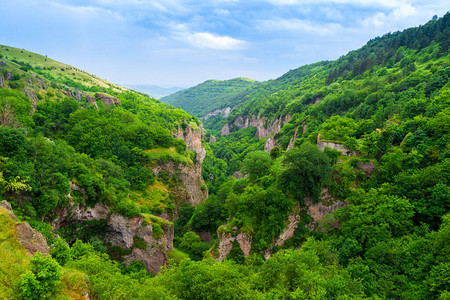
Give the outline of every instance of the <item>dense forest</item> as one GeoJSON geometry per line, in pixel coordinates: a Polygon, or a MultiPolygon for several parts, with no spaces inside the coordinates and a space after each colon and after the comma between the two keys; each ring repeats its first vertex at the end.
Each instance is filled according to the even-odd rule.
{"type": "Polygon", "coordinates": [[[191,88],[183,90],[162,98],[161,101],[183,109],[187,112],[200,118],[217,109],[223,109],[231,105],[232,100],[248,89],[252,89],[260,83],[253,80],[245,78],[236,78],[229,80],[209,80],[191,88]]]}
{"type": "Polygon", "coordinates": [[[200,122],[197,117],[147,96],[112,84],[72,67],[24,50],[0,45],[0,200],[4,200],[0,207],[0,299],[131,299],[448,299],[450,274],[450,151],[449,147],[450,101],[450,12],[440,18],[434,18],[424,25],[375,38],[362,47],[338,59],[300,67],[274,80],[226,89],[204,89],[199,101],[194,94],[182,99],[200,117],[218,108],[231,107],[230,115],[218,114],[200,122]],[[207,99],[225,100],[204,104],[207,99]]]}

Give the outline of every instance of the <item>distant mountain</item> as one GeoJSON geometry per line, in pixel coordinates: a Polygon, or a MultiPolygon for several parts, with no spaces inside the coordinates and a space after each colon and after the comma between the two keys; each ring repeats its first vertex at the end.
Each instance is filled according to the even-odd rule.
{"type": "Polygon", "coordinates": [[[229,100],[235,97],[244,91],[250,88],[253,88],[259,85],[259,82],[251,79],[241,77],[229,80],[208,80],[194,87],[180,91],[166,97],[161,98],[162,101],[175,106],[179,106],[186,111],[198,117],[203,117],[208,113],[217,109],[229,106],[229,100]]]}
{"type": "Polygon", "coordinates": [[[123,86],[134,90],[140,92],[147,94],[157,99],[167,96],[184,89],[184,87],[162,87],[154,85],[136,85],[128,84],[123,86]]]}

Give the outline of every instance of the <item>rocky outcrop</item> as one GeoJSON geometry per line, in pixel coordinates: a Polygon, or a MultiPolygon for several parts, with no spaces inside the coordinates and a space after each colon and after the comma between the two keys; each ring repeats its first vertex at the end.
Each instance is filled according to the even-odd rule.
{"type": "MultiPolygon", "coordinates": [[[[326,230],[321,227],[321,223],[327,214],[331,214],[338,209],[347,205],[346,203],[335,199],[330,195],[327,189],[323,189],[321,195],[321,201],[315,204],[305,197],[305,203],[307,212],[313,219],[310,223],[305,225],[308,228],[312,230],[326,230]]],[[[239,232],[235,226],[230,233],[220,227],[218,231],[219,243],[217,260],[221,261],[229,254],[233,246],[233,242],[237,240],[241,249],[246,257],[251,250],[252,236],[243,232],[239,232]]],[[[286,227],[277,238],[273,240],[269,248],[262,252],[267,260],[270,257],[275,246],[282,247],[286,241],[292,238],[301,220],[300,211],[302,207],[296,207],[295,210],[290,213],[286,223],[286,227]]],[[[326,224],[337,228],[339,225],[335,220],[333,224],[326,224]]]]}
{"type": "Polygon", "coordinates": [[[374,172],[377,172],[377,168],[374,162],[370,161],[366,163],[365,163],[361,161],[359,163],[358,161],[358,166],[367,176],[371,176],[374,172]]]}
{"type": "Polygon", "coordinates": [[[198,130],[193,130],[188,123],[184,130],[179,126],[177,131],[172,135],[176,138],[181,139],[185,141],[188,149],[197,153],[197,160],[201,165],[206,155],[206,150],[202,143],[202,130],[201,126],[198,130]]]}
{"type": "Polygon", "coordinates": [[[268,137],[265,143],[264,148],[265,151],[270,153],[271,150],[276,146],[276,142],[274,137],[270,136],[271,137],[268,137]]]}
{"type": "Polygon", "coordinates": [[[221,134],[219,135],[224,136],[225,136],[230,134],[230,130],[229,125],[230,124],[226,123],[222,126],[221,130],[221,134]]]}
{"type": "MultiPolygon", "coordinates": [[[[308,213],[314,220],[305,226],[313,230],[320,229],[320,222],[324,219],[325,215],[331,214],[332,213],[340,208],[347,206],[347,203],[339,200],[335,200],[330,194],[327,188],[322,190],[321,196],[321,200],[319,203],[313,204],[309,199],[305,199],[305,203],[308,208],[308,213]]],[[[335,220],[334,224],[329,224],[332,226],[337,228],[339,225],[335,220]]]]}
{"type": "Polygon", "coordinates": [[[244,258],[248,256],[250,252],[252,243],[252,239],[251,235],[241,232],[237,234],[237,229],[235,226],[233,229],[233,233],[218,233],[219,240],[219,244],[218,249],[219,255],[217,258],[218,261],[223,261],[233,248],[233,241],[237,241],[240,247],[244,254],[244,258]]]}
{"type": "Polygon", "coordinates": [[[139,260],[144,263],[147,271],[156,275],[159,271],[161,266],[163,266],[168,259],[167,251],[173,251],[173,227],[168,228],[164,228],[165,234],[157,240],[154,236],[152,224],[143,225],[144,217],[136,217],[131,219],[127,219],[122,216],[117,214],[112,214],[108,220],[108,225],[109,231],[107,235],[107,239],[113,245],[119,246],[127,250],[131,250],[131,254],[124,256],[125,261],[129,262],[133,260],[139,260]],[[137,238],[144,242],[138,246],[135,245],[137,238]]]}
{"type": "Polygon", "coordinates": [[[6,80],[11,80],[12,78],[12,74],[8,69],[6,72],[6,78],[5,76],[6,80]]]}
{"type": "Polygon", "coordinates": [[[289,115],[275,119],[270,122],[266,117],[261,117],[259,113],[257,116],[253,115],[244,119],[244,117],[240,115],[236,117],[232,124],[226,123],[222,126],[221,132],[221,136],[224,136],[230,134],[231,126],[236,129],[238,130],[250,127],[255,127],[257,128],[255,136],[259,139],[261,139],[275,134],[281,130],[282,126],[291,120],[292,117],[289,115]]]}
{"type": "Polygon", "coordinates": [[[271,256],[273,248],[276,246],[280,247],[283,246],[286,241],[294,236],[296,230],[298,226],[298,224],[300,220],[300,215],[293,212],[292,211],[289,215],[288,219],[287,226],[276,240],[273,241],[271,246],[264,252],[264,256],[267,260],[271,256]]]}
{"type": "Polygon", "coordinates": [[[206,185],[203,180],[201,173],[201,167],[200,163],[195,163],[190,165],[180,164],[176,164],[170,161],[164,164],[153,169],[153,173],[156,177],[161,170],[168,173],[172,176],[176,175],[181,182],[182,186],[178,187],[178,193],[184,196],[185,200],[195,206],[203,202],[208,196],[208,190],[206,185]]]}
{"type": "Polygon", "coordinates": [[[351,150],[347,148],[341,143],[330,142],[321,140],[319,140],[317,144],[317,145],[322,152],[324,151],[325,147],[327,147],[338,150],[338,151],[342,152],[343,155],[349,156],[354,154],[355,153],[351,150]]]}
{"type": "Polygon", "coordinates": [[[194,130],[188,123],[184,130],[179,126],[177,131],[173,133],[174,137],[185,141],[188,149],[195,152],[197,161],[190,165],[182,164],[177,164],[170,162],[164,164],[153,169],[153,172],[156,176],[160,171],[164,171],[173,176],[176,175],[181,181],[184,188],[178,187],[179,192],[183,195],[187,201],[193,205],[196,205],[203,202],[208,196],[208,191],[207,186],[204,182],[201,173],[201,164],[206,156],[206,150],[202,143],[202,127],[194,130]]]}
{"type": "Polygon", "coordinates": [[[215,137],[212,135],[210,135],[209,143],[211,143],[211,144],[216,142],[217,141],[215,137]]]}
{"type": "Polygon", "coordinates": [[[292,149],[293,147],[294,149],[294,145],[296,138],[297,140],[298,129],[298,127],[295,131],[294,135],[290,140],[289,144],[286,151],[288,151],[292,149]]]}
{"type": "Polygon", "coordinates": [[[0,88],[3,88],[5,85],[5,80],[2,74],[0,74],[0,88]]]}
{"type": "Polygon", "coordinates": [[[217,109],[205,115],[202,119],[206,120],[211,117],[221,114],[223,118],[227,118],[229,115],[231,111],[231,108],[229,107],[222,109],[217,109]]]}
{"type": "Polygon", "coordinates": [[[29,98],[32,104],[32,110],[30,113],[30,115],[33,115],[36,109],[37,105],[37,99],[38,101],[35,90],[30,86],[26,86],[24,89],[24,91],[25,95],[29,98]]]}
{"type": "MultiPolygon", "coordinates": [[[[29,255],[31,256],[38,251],[45,254],[50,254],[50,249],[44,236],[39,232],[33,229],[26,221],[22,223],[16,223],[15,227],[17,234],[18,239],[29,255]]],[[[8,211],[10,216],[14,221],[18,221],[10,205],[7,201],[3,201],[0,203],[0,207],[2,207],[8,211]]]]}
{"type": "Polygon", "coordinates": [[[104,220],[105,224],[105,238],[106,242],[113,246],[117,246],[129,251],[129,254],[123,257],[126,263],[136,259],[141,261],[145,264],[147,271],[156,274],[159,272],[160,267],[164,265],[168,259],[167,252],[173,250],[173,227],[168,225],[161,225],[164,232],[158,239],[153,235],[153,225],[145,222],[144,217],[140,216],[128,219],[116,213],[111,213],[110,209],[106,206],[98,203],[93,207],[86,207],[76,203],[72,202],[69,205],[57,211],[57,217],[53,223],[54,230],[77,223],[79,224],[88,221],[95,221],[104,220]],[[140,239],[140,243],[135,242],[140,239]]]}
{"type": "Polygon", "coordinates": [[[98,93],[94,96],[98,99],[101,100],[104,104],[109,106],[113,104],[115,105],[119,105],[121,104],[119,100],[115,97],[110,96],[102,93],[98,93]]]}
{"type": "Polygon", "coordinates": [[[77,89],[79,88],[75,88],[75,93],[74,97],[78,103],[79,102],[81,101],[81,94],[79,90],[77,89]]]}

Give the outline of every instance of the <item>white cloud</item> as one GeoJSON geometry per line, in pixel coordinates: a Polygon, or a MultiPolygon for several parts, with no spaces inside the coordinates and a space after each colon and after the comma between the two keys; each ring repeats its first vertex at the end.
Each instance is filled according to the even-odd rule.
{"type": "Polygon", "coordinates": [[[268,2],[276,6],[291,5],[296,5],[315,4],[313,5],[322,4],[351,4],[357,6],[371,6],[389,8],[395,8],[405,4],[412,3],[412,0],[265,0],[268,2]]]}
{"type": "Polygon", "coordinates": [[[198,32],[196,33],[186,33],[181,37],[192,45],[199,48],[206,48],[218,50],[238,50],[244,48],[245,42],[241,40],[236,39],[226,36],[220,36],[216,35],[206,32],[198,32]]]}
{"type": "Polygon", "coordinates": [[[214,9],[213,13],[214,12],[217,15],[224,16],[228,16],[230,15],[230,11],[226,9],[214,9]]]}
{"type": "Polygon", "coordinates": [[[341,25],[336,23],[324,23],[319,25],[313,23],[309,21],[298,19],[275,19],[269,20],[260,21],[258,28],[265,30],[271,30],[294,31],[307,32],[317,34],[324,36],[332,34],[339,30],[341,27],[341,25]]]}

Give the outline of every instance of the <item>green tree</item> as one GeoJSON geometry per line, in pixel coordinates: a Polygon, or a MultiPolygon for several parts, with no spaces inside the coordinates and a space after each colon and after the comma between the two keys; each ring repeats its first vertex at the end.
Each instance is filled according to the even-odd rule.
{"type": "Polygon", "coordinates": [[[326,154],[321,152],[315,145],[305,142],[299,148],[295,148],[285,154],[283,162],[287,169],[280,175],[279,182],[282,190],[293,196],[299,203],[304,204],[304,197],[311,197],[312,201],[316,203],[320,200],[321,187],[329,182],[331,175],[331,170],[330,161],[326,154]]]}
{"type": "Polygon", "coordinates": [[[247,154],[243,162],[241,170],[243,174],[248,174],[250,179],[253,181],[262,176],[268,173],[269,169],[272,164],[271,157],[270,159],[270,154],[264,151],[254,151],[247,154]]]}

